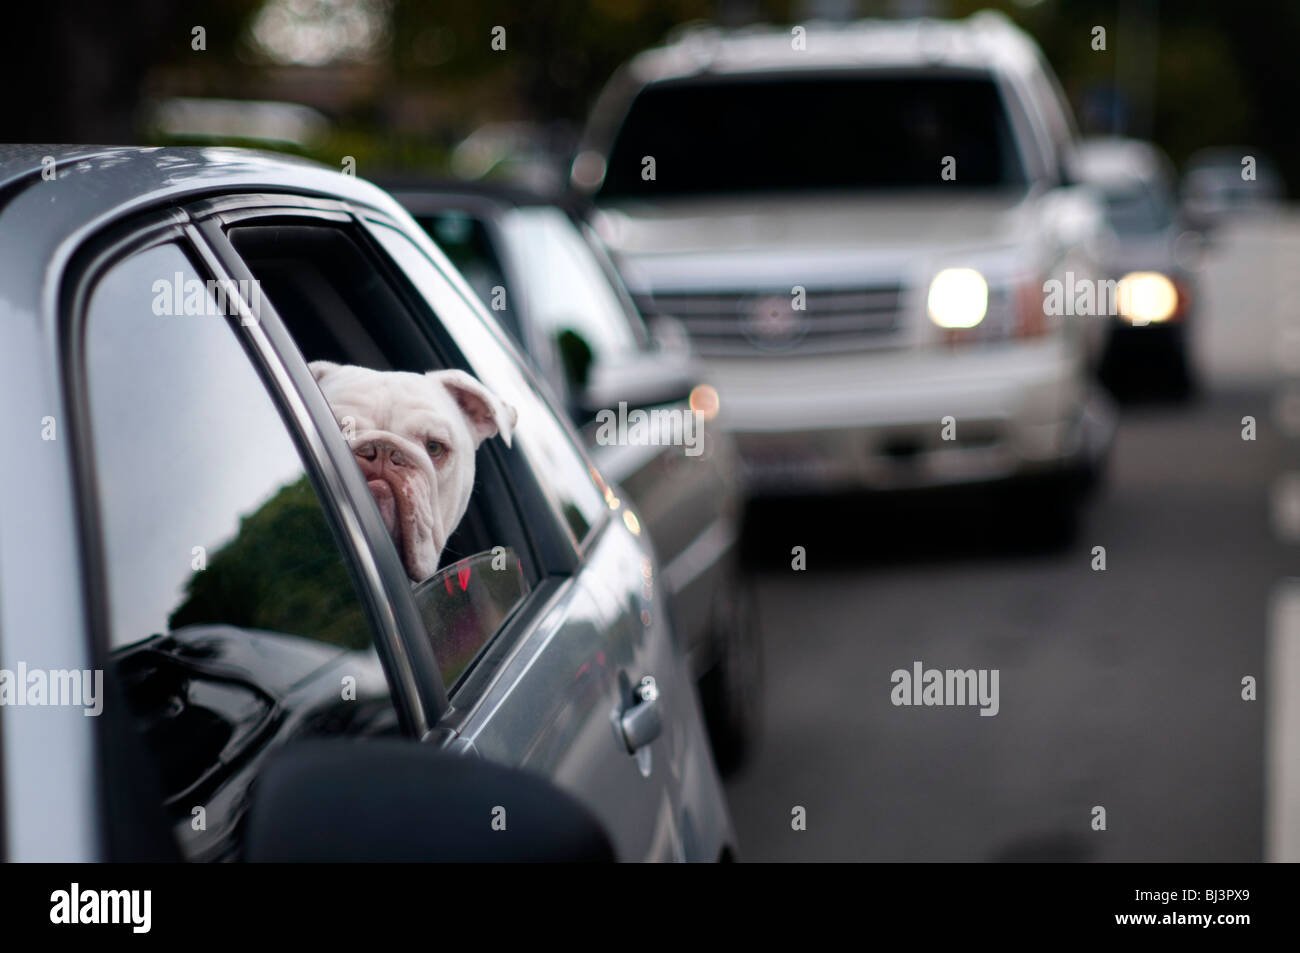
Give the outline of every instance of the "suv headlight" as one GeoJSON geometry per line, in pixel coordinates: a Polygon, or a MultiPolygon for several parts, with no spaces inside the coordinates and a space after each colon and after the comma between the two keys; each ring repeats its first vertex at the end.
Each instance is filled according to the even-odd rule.
{"type": "Polygon", "coordinates": [[[950,347],[1037,337],[1050,333],[1053,326],[1045,314],[1040,282],[1023,276],[1000,278],[990,285],[981,272],[971,268],[950,268],[939,272],[932,281],[928,298],[928,310],[931,321],[942,329],[942,342],[950,347]]]}
{"type": "Polygon", "coordinates": [[[940,327],[950,329],[973,328],[983,320],[988,309],[988,286],[982,274],[974,268],[946,268],[937,273],[931,282],[927,298],[927,308],[930,319],[940,327]]]}
{"type": "Polygon", "coordinates": [[[1174,282],[1164,275],[1156,272],[1132,272],[1119,279],[1117,290],[1119,314],[1125,321],[1138,326],[1167,321],[1180,312],[1180,293],[1174,282]]]}

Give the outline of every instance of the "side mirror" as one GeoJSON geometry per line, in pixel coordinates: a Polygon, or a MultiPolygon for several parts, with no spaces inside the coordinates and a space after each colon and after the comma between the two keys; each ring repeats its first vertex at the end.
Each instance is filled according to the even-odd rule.
{"type": "Polygon", "coordinates": [[[614,859],[612,845],[601,826],[580,803],[539,776],[486,762],[475,757],[452,755],[415,742],[392,739],[292,742],[273,758],[259,778],[250,814],[245,858],[257,862],[608,862],[614,859]]]}
{"type": "Polygon", "coordinates": [[[564,329],[556,335],[556,344],[566,383],[571,392],[579,392],[587,387],[594,355],[590,345],[583,336],[571,329],[564,329]]]}

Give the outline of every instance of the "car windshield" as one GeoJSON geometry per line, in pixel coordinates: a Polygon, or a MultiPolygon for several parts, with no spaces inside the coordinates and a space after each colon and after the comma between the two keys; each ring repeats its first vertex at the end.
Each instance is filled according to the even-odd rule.
{"type": "Polygon", "coordinates": [[[1113,186],[1103,191],[1103,200],[1107,219],[1112,228],[1119,234],[1149,234],[1163,231],[1171,225],[1173,220],[1173,210],[1167,198],[1158,190],[1142,181],[1122,186],[1113,186]]]}
{"type": "Polygon", "coordinates": [[[610,151],[599,200],[822,189],[979,188],[1024,186],[1026,179],[998,88],[987,75],[905,76],[895,75],[782,75],[653,84],[636,96],[610,151]],[[941,178],[946,156],[952,173],[941,178]],[[649,157],[654,159],[653,177],[647,172],[649,157]]]}

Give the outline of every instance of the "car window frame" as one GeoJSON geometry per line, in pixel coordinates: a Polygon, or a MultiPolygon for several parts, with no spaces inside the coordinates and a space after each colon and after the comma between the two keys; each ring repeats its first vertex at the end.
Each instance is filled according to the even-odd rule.
{"type": "Polygon", "coordinates": [[[1022,75],[995,68],[990,70],[990,74],[999,87],[1005,107],[1011,120],[1016,140],[1026,167],[1026,174],[1031,187],[1052,188],[1069,184],[1064,176],[1066,157],[1060,152],[1061,145],[1056,141],[1051,119],[1045,113],[1047,107],[1040,98],[1036,79],[1032,74],[1022,75]]]}
{"type": "MultiPolygon", "coordinates": [[[[61,363],[68,404],[79,517],[82,527],[82,561],[90,615],[88,626],[95,658],[103,663],[109,656],[108,568],[87,373],[85,340],[90,302],[102,279],[113,269],[138,254],[160,245],[174,244],[202,280],[222,280],[233,276],[213,267],[210,250],[185,215],[172,211],[113,223],[80,246],[64,275],[60,328],[61,363]]],[[[372,552],[356,547],[356,513],[342,487],[345,478],[321,448],[321,430],[300,405],[298,395],[284,392],[285,368],[259,332],[261,322],[246,326],[240,316],[225,318],[291,439],[329,524],[338,553],[343,560],[366,615],[403,733],[416,738],[428,737],[432,721],[428,693],[418,691],[406,647],[396,642],[392,611],[383,591],[375,589],[372,552]]],[[[240,298],[238,308],[248,307],[240,298]]]]}
{"type": "MultiPolygon", "coordinates": [[[[514,503],[522,532],[526,535],[541,576],[455,684],[443,692],[446,701],[430,731],[444,744],[456,744],[456,727],[480,696],[495,682],[505,661],[512,657],[567,587],[576,583],[587,547],[594,545],[610,521],[603,513],[580,542],[566,528],[559,525],[531,468],[533,463],[521,454],[508,454],[490,441],[479,449],[489,454],[514,503]]],[[[413,316],[413,325],[440,361],[449,367],[474,366],[474,362],[460,351],[429,302],[367,230],[369,218],[410,238],[412,227],[418,236],[429,237],[417,224],[405,227],[383,211],[334,199],[270,193],[251,193],[200,200],[187,208],[212,253],[232,279],[254,277],[224,231],[230,227],[291,221],[356,227],[374,246],[369,250],[392,287],[411,307],[429,309],[432,322],[413,316]]],[[[265,295],[261,299],[262,323],[275,327],[277,355],[284,362],[286,350],[294,365],[302,364],[294,386],[318,398],[326,414],[330,413],[289,333],[265,295]]],[[[401,634],[432,661],[432,649],[401,566],[398,602],[412,613],[401,634]]],[[[472,311],[481,305],[477,298],[430,258],[430,262],[452,292],[472,311]]],[[[335,424],[321,438],[347,460],[351,453],[335,424]]],[[[512,354],[525,377],[529,372],[503,330],[488,325],[499,345],[512,354]]],[[[364,539],[373,550],[383,538],[382,550],[392,549],[380,524],[364,539]]]]}

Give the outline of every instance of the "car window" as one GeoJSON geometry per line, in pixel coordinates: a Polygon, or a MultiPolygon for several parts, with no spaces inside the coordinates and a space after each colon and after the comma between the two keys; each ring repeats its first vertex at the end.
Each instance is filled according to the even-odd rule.
{"type": "Polygon", "coordinates": [[[319,498],[291,436],[216,297],[210,293],[178,246],[164,243],[116,264],[97,282],[84,319],[85,370],[108,602],[107,628],[111,665],[157,772],[157,787],[183,855],[193,859],[237,858],[245,803],[264,756],[287,739],[307,735],[394,734],[397,720],[366,615],[319,498]]]}
{"type": "Polygon", "coordinates": [[[433,640],[437,661],[447,686],[454,685],[469,668],[487,640],[504,624],[519,601],[531,588],[517,552],[500,546],[495,551],[480,553],[443,567],[434,575],[416,587],[414,596],[423,621],[433,640]]]}
{"type": "Polygon", "coordinates": [[[888,189],[926,187],[1022,188],[1027,180],[998,87],[989,76],[775,74],[691,81],[667,81],[646,86],[635,97],[610,149],[604,181],[596,194],[599,201],[676,196],[800,191],[812,189],[888,189]],[[782,133],[771,120],[772,116],[798,116],[798,134],[782,133]],[[956,177],[950,181],[939,180],[944,156],[954,156],[956,177]]]}
{"type": "MultiPolygon", "coordinates": [[[[248,224],[230,228],[227,235],[307,359],[358,365],[380,371],[427,371],[447,368],[420,331],[406,290],[394,281],[392,262],[386,264],[354,228],[302,219],[292,223],[248,224]]],[[[467,593],[465,600],[441,600],[436,610],[456,613],[456,618],[438,618],[426,600],[420,606],[428,637],[448,689],[469,669],[539,578],[520,528],[512,518],[514,510],[506,484],[486,446],[480,446],[475,455],[474,481],[466,511],[442,548],[440,567],[434,576],[416,581],[424,588],[453,582],[467,593]],[[447,566],[482,556],[473,592],[467,592],[469,576],[449,574],[447,566]],[[490,583],[480,584],[486,572],[494,575],[490,583]]],[[[346,433],[347,420],[339,420],[346,433]]]]}
{"type": "MultiPolygon", "coordinates": [[[[573,436],[534,387],[527,383],[514,366],[484,362],[475,367],[478,376],[513,403],[519,414],[515,437],[557,518],[569,529],[575,543],[580,545],[608,511],[608,491],[593,467],[585,460],[573,436]]],[[[384,224],[373,223],[372,233],[426,297],[436,305],[440,298],[455,307],[449,296],[456,295],[426,255],[399,231],[384,224]]],[[[444,323],[444,327],[466,354],[501,353],[486,326],[478,319],[444,323]]]]}
{"type": "Polygon", "coordinates": [[[554,207],[529,207],[512,210],[503,220],[503,227],[511,236],[511,245],[516,251],[517,264],[527,290],[530,320],[540,336],[558,345],[562,355],[571,347],[585,347],[596,362],[613,364],[639,349],[641,342],[634,327],[630,301],[622,298],[590,244],[566,213],[554,207]]]}

